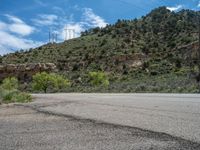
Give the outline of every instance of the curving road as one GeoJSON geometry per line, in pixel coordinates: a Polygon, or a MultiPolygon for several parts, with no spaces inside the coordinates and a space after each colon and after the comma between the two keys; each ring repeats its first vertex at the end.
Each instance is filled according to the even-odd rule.
{"type": "Polygon", "coordinates": [[[200,149],[200,95],[174,94],[49,94],[47,95],[39,94],[34,96],[34,102],[22,105],[15,105],[8,108],[0,107],[0,149],[65,149],[74,150],[111,149],[115,150],[120,149],[126,150],[143,149],[200,149]]]}

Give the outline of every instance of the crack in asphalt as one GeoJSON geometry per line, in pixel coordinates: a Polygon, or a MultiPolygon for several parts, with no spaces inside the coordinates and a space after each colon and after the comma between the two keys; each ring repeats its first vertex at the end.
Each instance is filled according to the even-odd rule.
{"type": "MultiPolygon", "coordinates": [[[[105,106],[117,107],[122,108],[131,108],[141,110],[145,110],[156,111],[165,112],[180,113],[187,114],[189,113],[195,115],[200,115],[200,113],[194,113],[183,111],[176,111],[161,109],[154,109],[142,107],[131,106],[127,106],[115,105],[103,103],[90,102],[90,101],[81,102],[81,100],[76,100],[78,101],[69,101],[65,102],[67,101],[59,102],[53,102],[50,104],[43,104],[40,106],[37,105],[39,104],[34,105],[40,107],[45,107],[58,106],[60,105],[65,106],[71,104],[95,104],[105,106]]],[[[157,108],[156,106],[155,108],[157,108]]]]}
{"type": "MultiPolygon", "coordinates": [[[[102,103],[98,103],[86,101],[87,102],[81,102],[81,100],[76,100],[78,101],[69,101],[65,102],[67,101],[61,102],[53,102],[50,104],[42,104],[40,105],[36,104],[33,106],[43,108],[47,107],[51,107],[55,106],[54,107],[62,105],[60,106],[66,106],[72,104],[80,104],[84,105],[91,104],[95,104],[105,106],[115,107],[124,108],[129,108],[129,109],[131,108],[136,110],[140,110],[156,112],[162,112],[175,113],[179,114],[177,113],[189,114],[189,113],[190,112],[186,112],[180,111],[182,112],[168,110],[158,109],[144,108],[146,107],[126,106],[114,105],[102,103]]],[[[141,114],[149,116],[156,116],[156,115],[143,112],[136,112],[134,113],[141,114]]],[[[162,116],[176,120],[177,118],[172,116],[162,115],[160,113],[160,116],[162,116]]],[[[190,114],[195,115],[200,115],[200,113],[190,113],[190,114]]],[[[180,117],[179,119],[186,121],[186,119],[180,117]]],[[[190,119],[191,121],[196,122],[197,122],[196,120],[192,120],[190,119]]]]}
{"type": "Polygon", "coordinates": [[[196,149],[200,149],[200,143],[185,139],[181,137],[172,136],[172,135],[162,132],[156,132],[140,128],[136,127],[123,125],[110,123],[100,120],[91,119],[83,118],[79,116],[70,115],[68,114],[56,113],[54,112],[41,109],[42,108],[46,106],[41,106],[41,107],[34,105],[33,106],[21,104],[14,104],[15,106],[20,107],[28,108],[34,110],[38,113],[40,113],[48,115],[56,116],[60,117],[64,117],[74,121],[76,121],[84,123],[89,123],[87,122],[94,124],[106,126],[113,128],[121,129],[132,130],[136,130],[139,132],[147,133],[143,136],[148,137],[154,139],[159,139],[159,137],[162,137],[162,139],[171,139],[177,141],[183,145],[187,143],[187,144],[192,145],[193,148],[196,149]]]}

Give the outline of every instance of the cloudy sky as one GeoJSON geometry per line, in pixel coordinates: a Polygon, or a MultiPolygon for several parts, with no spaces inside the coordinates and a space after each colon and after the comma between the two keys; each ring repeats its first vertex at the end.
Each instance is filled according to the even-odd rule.
{"type": "Polygon", "coordinates": [[[93,27],[103,27],[107,24],[111,24],[115,23],[117,19],[131,19],[140,17],[146,14],[151,10],[159,6],[166,6],[172,11],[178,11],[182,9],[187,9],[200,10],[200,0],[0,0],[0,55],[16,51],[22,49],[28,49],[32,47],[36,47],[43,44],[48,42],[49,30],[51,30],[57,33],[59,42],[63,41],[65,37],[64,30],[65,28],[74,29],[76,38],[80,35],[80,32],[93,27]]]}

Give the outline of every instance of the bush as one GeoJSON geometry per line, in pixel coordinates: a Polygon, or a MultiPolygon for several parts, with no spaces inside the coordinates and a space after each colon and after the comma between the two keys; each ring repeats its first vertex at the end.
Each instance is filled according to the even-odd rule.
{"type": "Polygon", "coordinates": [[[17,90],[4,90],[2,93],[2,102],[5,103],[13,103],[16,101],[12,98],[19,93],[17,90]]]}
{"type": "Polygon", "coordinates": [[[109,86],[109,80],[107,78],[106,74],[103,72],[90,72],[89,75],[90,81],[93,86],[98,86],[102,85],[106,87],[109,86]]]}
{"type": "Polygon", "coordinates": [[[12,103],[24,103],[31,102],[32,100],[32,96],[26,93],[23,93],[17,90],[2,90],[0,94],[1,94],[0,97],[2,103],[7,103],[5,104],[12,103]]]}
{"type": "Polygon", "coordinates": [[[11,77],[4,79],[2,85],[1,84],[2,89],[9,90],[19,89],[18,88],[18,80],[14,77],[11,77]]]}
{"type": "Polygon", "coordinates": [[[18,103],[25,103],[33,101],[32,100],[32,96],[29,94],[23,92],[21,93],[15,94],[13,97],[14,101],[18,103]]]}
{"type": "Polygon", "coordinates": [[[62,89],[68,87],[70,84],[69,80],[64,78],[63,76],[51,73],[51,74],[44,72],[40,73],[37,73],[37,74],[33,76],[33,82],[32,84],[33,90],[40,91],[44,91],[42,92],[47,93],[47,90],[50,88],[57,89],[55,90],[60,89],[62,89]]]}
{"type": "Polygon", "coordinates": [[[65,88],[69,86],[70,85],[70,81],[69,80],[64,78],[63,76],[55,74],[52,74],[53,78],[54,78],[56,83],[55,84],[56,89],[59,89],[60,90],[65,88]]]}
{"type": "Polygon", "coordinates": [[[41,72],[43,73],[37,73],[37,74],[33,76],[33,81],[32,86],[34,90],[36,90],[41,91],[41,90],[45,92],[46,93],[47,93],[47,89],[51,86],[53,86],[55,84],[54,80],[51,75],[45,72],[41,72]]]}
{"type": "Polygon", "coordinates": [[[0,87],[0,104],[3,103],[15,103],[15,102],[19,103],[23,103],[30,102],[32,99],[31,95],[30,95],[26,93],[21,93],[18,89],[17,91],[18,85],[18,80],[16,78],[12,77],[13,78],[8,78],[4,79],[2,85],[0,87]]]}

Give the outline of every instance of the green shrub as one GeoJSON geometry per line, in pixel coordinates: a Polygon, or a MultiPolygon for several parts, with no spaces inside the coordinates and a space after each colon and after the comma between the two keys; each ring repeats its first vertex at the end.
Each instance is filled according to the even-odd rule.
{"type": "Polygon", "coordinates": [[[1,98],[2,103],[7,103],[5,104],[12,103],[24,103],[31,102],[32,100],[32,96],[29,94],[22,92],[21,92],[17,90],[9,90],[11,91],[7,90],[3,90],[2,92],[1,90],[1,95],[0,100],[1,98]]]}
{"type": "Polygon", "coordinates": [[[13,100],[18,103],[25,103],[33,101],[32,100],[32,96],[29,94],[23,92],[21,93],[16,94],[13,96],[13,100]]]}
{"type": "Polygon", "coordinates": [[[64,78],[63,76],[51,73],[50,74],[45,72],[41,72],[43,73],[37,73],[37,74],[33,76],[33,80],[32,85],[33,89],[37,91],[44,91],[42,92],[47,93],[47,90],[50,88],[57,89],[55,90],[60,89],[62,89],[69,86],[70,84],[69,80],[64,78]]]}
{"type": "Polygon", "coordinates": [[[65,88],[69,86],[70,86],[70,81],[62,76],[61,75],[53,74],[52,73],[53,78],[54,78],[56,83],[55,84],[56,89],[59,89],[60,90],[65,88]]]}
{"type": "Polygon", "coordinates": [[[10,77],[5,79],[4,79],[2,84],[1,87],[6,90],[11,90],[18,89],[18,80],[14,77],[10,77]]]}
{"type": "Polygon", "coordinates": [[[32,86],[34,90],[38,90],[39,91],[41,90],[45,92],[46,93],[48,88],[51,86],[53,86],[55,84],[54,80],[51,75],[45,72],[41,72],[43,73],[37,73],[37,74],[33,76],[33,81],[32,86]]]}
{"type": "Polygon", "coordinates": [[[30,95],[26,93],[21,93],[18,89],[17,91],[18,85],[18,80],[16,78],[12,77],[10,78],[8,78],[4,79],[2,85],[0,87],[0,104],[3,103],[21,103],[30,102],[32,99],[31,95],[30,95]]]}
{"type": "Polygon", "coordinates": [[[103,72],[89,72],[89,76],[91,84],[94,86],[98,86],[102,85],[106,87],[109,86],[109,80],[107,79],[107,75],[103,72]]]}
{"type": "Polygon", "coordinates": [[[4,90],[2,95],[2,99],[3,103],[13,103],[16,101],[12,98],[20,92],[16,90],[4,90]]]}

